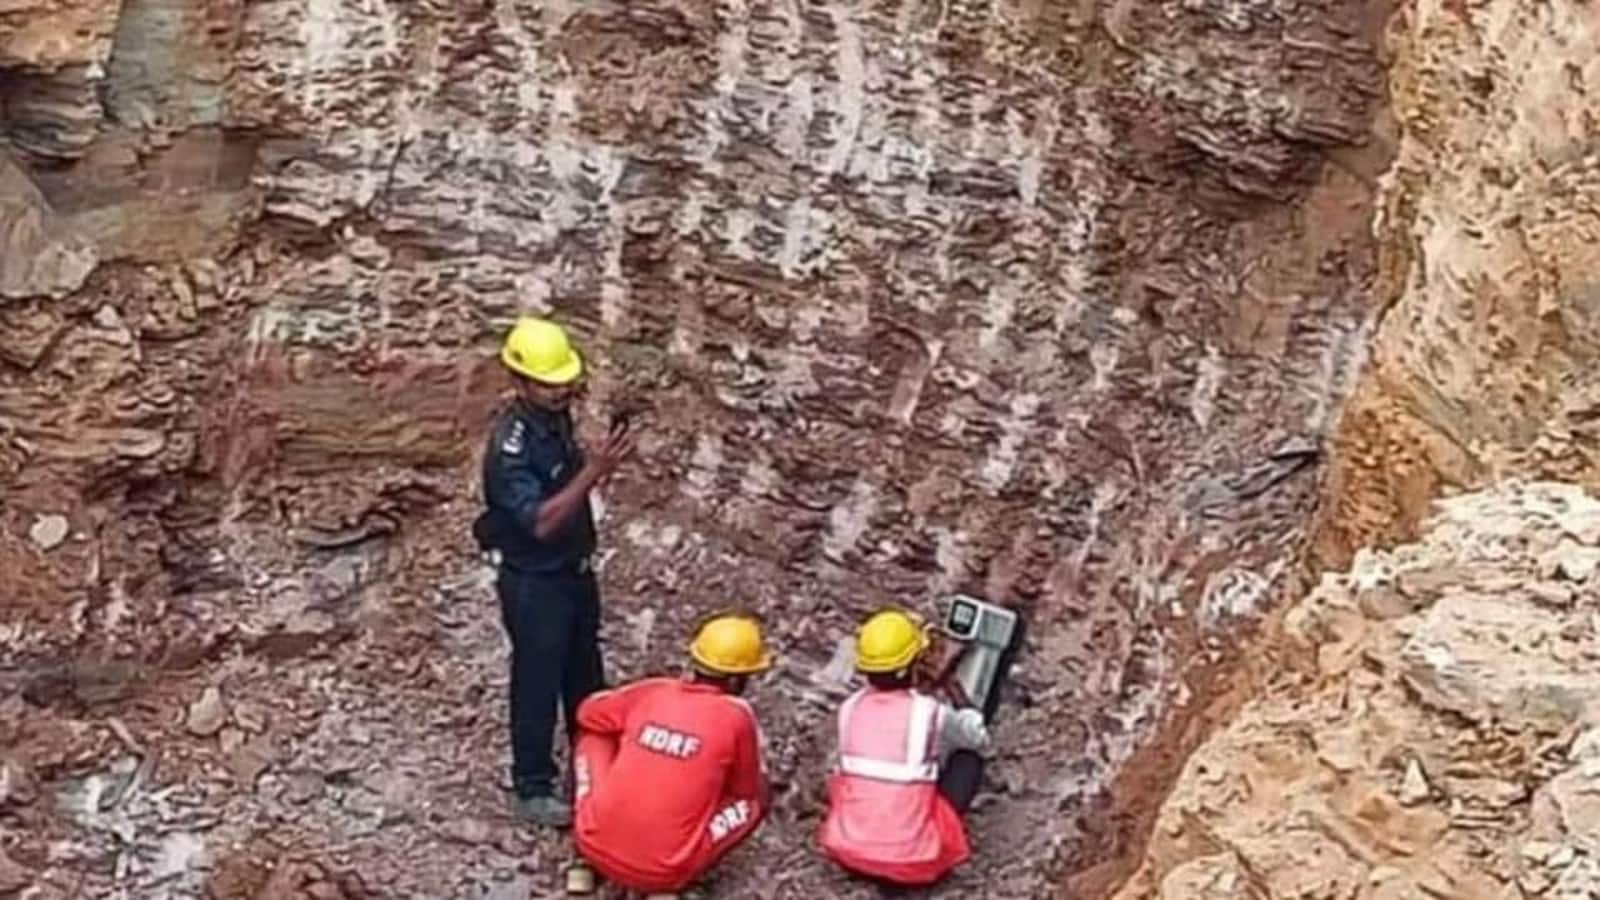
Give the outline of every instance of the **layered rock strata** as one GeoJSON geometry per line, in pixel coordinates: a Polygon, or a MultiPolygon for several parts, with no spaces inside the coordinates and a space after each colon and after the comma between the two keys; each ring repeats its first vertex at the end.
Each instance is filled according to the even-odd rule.
{"type": "Polygon", "coordinates": [[[1298,647],[1310,663],[1305,675],[1266,680],[1262,694],[1190,761],[1154,835],[1144,867],[1122,896],[1580,897],[1596,890],[1593,819],[1583,796],[1594,788],[1594,595],[1593,407],[1595,358],[1585,271],[1595,269],[1594,100],[1600,28],[1578,7],[1420,3],[1398,10],[1390,32],[1390,97],[1401,140],[1374,222],[1382,259],[1377,290],[1385,305],[1368,366],[1338,425],[1312,545],[1315,561],[1342,570],[1287,618],[1288,645],[1261,650],[1274,662],[1292,660],[1298,647]],[[1561,479],[1529,487],[1503,484],[1507,477],[1561,479]],[[1424,515],[1439,495],[1450,496],[1429,525],[1424,515]]]}
{"type": "Polygon", "coordinates": [[[685,622],[709,607],[738,601],[766,612],[784,664],[756,693],[771,741],[781,809],[723,883],[730,895],[803,896],[857,891],[811,853],[839,641],[872,605],[971,590],[1027,610],[1035,623],[978,834],[980,861],[943,890],[1036,894],[1066,871],[1115,857],[1139,819],[1104,826],[1107,785],[1193,682],[1280,585],[1311,512],[1318,452],[1365,344],[1372,259],[1367,206],[1386,148],[1362,145],[1381,89],[1372,39],[1383,10],[1339,0],[1071,8],[1039,3],[416,3],[127,1],[110,5],[31,4],[0,19],[8,154],[27,179],[27,229],[0,233],[0,359],[0,567],[16,576],[6,602],[9,736],[37,787],[8,856],[48,890],[264,891],[266,859],[312,886],[359,873],[382,895],[454,896],[546,884],[560,848],[513,831],[500,818],[504,698],[495,609],[467,537],[479,440],[495,394],[494,339],[517,311],[551,310],[574,327],[596,368],[586,411],[641,405],[641,459],[604,494],[609,647],[619,676],[675,665],[685,622]]]}
{"type": "Polygon", "coordinates": [[[1372,338],[1370,363],[1339,430],[1317,545],[1320,563],[1341,568],[1363,544],[1406,539],[1441,490],[1480,487],[1512,474],[1595,484],[1596,373],[1595,296],[1588,273],[1600,268],[1597,243],[1600,159],[1593,148],[1599,101],[1588,92],[1600,78],[1600,26],[1582,7],[1495,3],[1466,12],[1453,3],[1423,2],[1398,11],[1390,33],[1390,98],[1402,135],[1374,225],[1384,253],[1376,290],[1387,311],[1372,338]]]}

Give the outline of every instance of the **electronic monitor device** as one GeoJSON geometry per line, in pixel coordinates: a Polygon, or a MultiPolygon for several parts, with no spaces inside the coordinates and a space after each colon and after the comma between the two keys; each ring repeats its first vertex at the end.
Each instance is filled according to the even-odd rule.
{"type": "Polygon", "coordinates": [[[944,630],[950,637],[968,645],[954,669],[954,676],[972,703],[980,709],[984,708],[998,672],[1000,658],[1011,642],[1018,623],[1017,613],[969,595],[957,594],[949,599],[944,619],[944,630]]]}

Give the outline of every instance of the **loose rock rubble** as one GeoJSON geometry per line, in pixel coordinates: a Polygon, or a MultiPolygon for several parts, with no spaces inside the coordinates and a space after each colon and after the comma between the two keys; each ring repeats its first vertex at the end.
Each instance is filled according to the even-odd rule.
{"type": "MultiPolygon", "coordinates": [[[[78,889],[109,897],[308,898],[410,897],[517,898],[551,895],[570,852],[563,837],[518,826],[508,817],[503,643],[484,566],[416,556],[411,572],[431,587],[396,597],[393,584],[364,586],[340,615],[364,618],[366,629],[341,631],[337,620],[303,640],[265,644],[295,612],[258,603],[206,626],[226,635],[203,666],[147,671],[109,667],[35,675],[26,698],[10,691],[0,710],[0,745],[14,750],[0,761],[0,814],[12,826],[0,846],[13,867],[0,873],[32,884],[31,898],[65,898],[78,889]]],[[[769,765],[779,786],[773,819],[712,883],[719,896],[868,897],[874,892],[823,865],[812,847],[830,741],[825,729],[846,687],[835,678],[785,662],[752,693],[769,737],[769,765]]],[[[1023,778],[1044,778],[1050,762],[1033,750],[1044,710],[1020,709],[1001,728],[1008,742],[978,817],[985,825],[977,840],[992,854],[1018,853],[1025,833],[1049,827],[1049,796],[1023,778]]],[[[610,657],[614,677],[677,669],[689,610],[667,610],[639,645],[639,614],[607,616],[606,645],[633,649],[610,657]]],[[[1021,897],[1040,888],[1038,872],[1021,868],[1001,880],[1021,897]]],[[[981,868],[961,872],[947,890],[971,891],[986,878],[981,868]]],[[[1020,697],[1046,689],[1037,674],[1020,673],[1020,697]]],[[[270,586],[298,576],[287,568],[258,574],[270,586]]],[[[257,545],[249,558],[268,558],[257,545]]]]}
{"type": "Polygon", "coordinates": [[[1142,870],[1117,897],[1198,900],[1242,897],[1505,900],[1579,900],[1600,894],[1600,648],[1600,579],[1586,562],[1600,544],[1600,499],[1571,484],[1513,483],[1439,502],[1419,541],[1384,552],[1362,551],[1348,572],[1329,575],[1285,616],[1286,647],[1303,661],[1298,671],[1286,672],[1189,760],[1157,823],[1142,870]]]}

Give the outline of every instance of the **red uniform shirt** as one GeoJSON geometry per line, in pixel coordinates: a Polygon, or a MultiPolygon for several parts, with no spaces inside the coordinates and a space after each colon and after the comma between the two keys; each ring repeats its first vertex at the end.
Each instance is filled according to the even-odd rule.
{"type": "Polygon", "coordinates": [[[578,710],[578,792],[573,833],[580,852],[609,880],[636,890],[672,891],[689,885],[753,830],[764,815],[766,784],[761,757],[759,726],[749,704],[714,687],[662,676],[589,696],[578,710]]]}

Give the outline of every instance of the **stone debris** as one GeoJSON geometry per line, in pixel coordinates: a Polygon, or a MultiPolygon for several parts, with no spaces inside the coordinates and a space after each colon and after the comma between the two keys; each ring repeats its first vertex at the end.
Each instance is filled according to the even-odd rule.
{"type": "Polygon", "coordinates": [[[234,747],[223,747],[223,752],[226,756],[226,765],[240,789],[253,790],[258,780],[276,762],[277,754],[270,738],[257,737],[252,739],[238,741],[234,747]]]}
{"type": "Polygon", "coordinates": [[[258,734],[264,731],[269,721],[269,714],[263,704],[247,701],[234,704],[232,711],[233,722],[248,733],[258,734]]]}
{"type": "Polygon", "coordinates": [[[324,778],[318,774],[303,772],[289,776],[285,784],[281,798],[291,804],[296,805],[303,805],[316,799],[322,793],[324,785],[324,778]]]}
{"type": "Polygon", "coordinates": [[[1406,805],[1414,805],[1427,801],[1431,796],[1432,790],[1420,764],[1416,759],[1412,759],[1407,764],[1399,795],[1400,801],[1406,805]]]}
{"type": "Polygon", "coordinates": [[[186,724],[190,732],[199,736],[207,737],[217,734],[227,720],[228,711],[219,688],[208,685],[197,700],[189,706],[186,724]]]}
{"type": "Polygon", "coordinates": [[[37,799],[38,793],[34,777],[27,766],[20,758],[7,754],[0,754],[0,811],[9,807],[25,806],[32,803],[37,799]]]}
{"type": "Polygon", "coordinates": [[[1541,568],[1544,576],[1558,575],[1568,580],[1581,584],[1587,582],[1600,566],[1600,549],[1583,545],[1571,538],[1566,538],[1545,556],[1541,568]]]}
{"type": "Polygon", "coordinates": [[[489,843],[493,836],[493,831],[490,825],[482,819],[471,817],[452,820],[441,829],[442,834],[446,837],[464,844],[473,845],[489,843]]]}
{"type": "Polygon", "coordinates": [[[1213,884],[1251,884],[1261,897],[1364,896],[1365,886],[1382,886],[1374,897],[1441,897],[1504,900],[1498,886],[1516,884],[1530,896],[1579,900],[1600,890],[1600,759],[1600,690],[1594,675],[1600,636],[1587,626],[1600,597],[1588,591],[1558,610],[1540,602],[1540,585],[1571,574],[1549,563],[1549,552],[1566,544],[1572,521],[1600,521],[1600,500],[1558,484],[1512,482],[1439,502],[1417,542],[1361,555],[1348,572],[1328,574],[1285,618],[1286,651],[1311,660],[1315,671],[1278,679],[1194,754],[1163,809],[1142,869],[1117,897],[1180,900],[1217,895],[1213,884]],[[1408,614],[1361,598],[1402,585],[1416,605],[1408,614]],[[1565,658],[1548,651],[1557,642],[1570,642],[1577,652],[1565,658]],[[1469,573],[1457,581],[1428,574],[1450,572],[1469,573]]]}
{"type": "Polygon", "coordinates": [[[158,883],[205,866],[207,857],[205,841],[195,834],[175,830],[164,835],[161,840],[159,854],[152,867],[151,875],[158,883]]]}
{"type": "Polygon", "coordinates": [[[97,250],[91,241],[68,226],[24,169],[15,163],[5,148],[0,148],[0,220],[6,227],[0,230],[0,307],[12,300],[38,296],[61,297],[81,287],[99,261],[97,250]]]}
{"type": "Polygon", "coordinates": [[[41,550],[50,551],[61,545],[69,534],[70,526],[67,519],[63,516],[51,514],[39,516],[29,530],[30,537],[41,550]]]}

